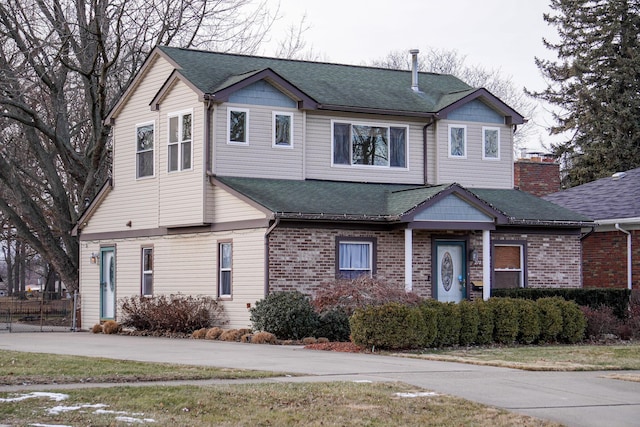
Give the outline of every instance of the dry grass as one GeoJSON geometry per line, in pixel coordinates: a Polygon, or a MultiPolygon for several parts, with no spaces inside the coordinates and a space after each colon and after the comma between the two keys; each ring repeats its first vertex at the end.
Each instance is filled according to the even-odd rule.
{"type": "Polygon", "coordinates": [[[605,378],[615,379],[620,380],[635,382],[640,382],[640,374],[612,374],[603,376],[605,378]]]}
{"type": "Polygon", "coordinates": [[[55,415],[47,415],[47,409],[58,405],[105,404],[103,411],[124,412],[124,416],[154,420],[154,425],[199,426],[280,425],[328,426],[335,425],[363,426],[422,425],[438,426],[465,425],[500,427],[509,426],[555,426],[559,425],[474,403],[458,398],[442,395],[402,398],[395,394],[420,391],[404,384],[356,383],[281,383],[277,384],[244,384],[201,387],[188,386],[176,387],[120,387],[108,389],[85,389],[68,392],[70,399],[57,403],[40,397],[29,405],[24,402],[0,402],[0,420],[18,426],[38,423],[74,425],[118,425],[115,412],[97,413],[94,408],[65,412],[55,415]]]}
{"type": "Polygon", "coordinates": [[[418,354],[403,354],[403,356],[416,357],[425,359],[504,367],[535,371],[582,371],[605,370],[640,370],[640,344],[624,344],[622,345],[580,345],[532,346],[441,350],[433,350],[418,354]]]}

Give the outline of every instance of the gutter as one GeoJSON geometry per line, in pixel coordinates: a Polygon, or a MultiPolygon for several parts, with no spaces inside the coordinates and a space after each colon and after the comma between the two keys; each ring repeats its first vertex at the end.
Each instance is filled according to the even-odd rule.
{"type": "Polygon", "coordinates": [[[211,117],[213,109],[214,104],[211,96],[205,95],[206,104],[205,119],[205,133],[204,137],[205,151],[205,158],[206,176],[210,177],[213,176],[213,171],[211,153],[212,153],[211,140],[211,117]]]}
{"type": "Polygon", "coordinates": [[[620,223],[616,223],[615,226],[616,229],[627,235],[627,289],[632,290],[632,233],[620,227],[620,223]]]}

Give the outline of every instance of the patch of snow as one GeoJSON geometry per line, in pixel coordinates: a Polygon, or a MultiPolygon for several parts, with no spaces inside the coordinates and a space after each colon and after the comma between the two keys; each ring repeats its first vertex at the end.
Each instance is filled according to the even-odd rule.
{"type": "Polygon", "coordinates": [[[66,400],[69,396],[65,394],[58,393],[40,392],[31,392],[33,393],[23,394],[14,398],[0,398],[0,402],[16,402],[25,400],[33,398],[47,397],[51,400],[58,401],[66,400]]]}
{"type": "Polygon", "coordinates": [[[117,419],[115,420],[130,423],[136,423],[143,424],[148,422],[150,423],[154,423],[155,421],[154,419],[150,419],[146,418],[142,419],[130,417],[119,416],[115,418],[117,419]]]}
{"type": "Polygon", "coordinates": [[[440,394],[433,392],[418,392],[414,393],[395,393],[394,395],[398,397],[410,398],[421,397],[433,396],[437,396],[440,394]]]}
{"type": "Polygon", "coordinates": [[[68,412],[77,410],[85,408],[103,408],[109,405],[103,404],[81,404],[83,405],[69,406],[58,406],[51,408],[46,411],[51,415],[55,415],[59,414],[63,412],[68,412]]]}
{"type": "Polygon", "coordinates": [[[368,380],[354,380],[351,382],[356,383],[372,383],[372,381],[368,380]]]}

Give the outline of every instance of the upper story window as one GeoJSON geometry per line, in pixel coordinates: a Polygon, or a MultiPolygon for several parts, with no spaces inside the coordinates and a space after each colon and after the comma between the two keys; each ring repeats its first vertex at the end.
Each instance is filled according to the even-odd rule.
{"type": "Polygon", "coordinates": [[[154,175],[154,123],[146,123],[148,124],[136,125],[136,178],[151,177],[154,175]]]}
{"type": "Polygon", "coordinates": [[[279,147],[292,148],[293,144],[293,114],[291,113],[273,112],[273,147],[279,147]]]}
{"type": "Polygon", "coordinates": [[[448,156],[454,158],[466,158],[467,154],[467,132],[466,125],[456,125],[450,124],[448,127],[449,132],[448,139],[448,156]]]}
{"type": "Polygon", "coordinates": [[[407,168],[407,127],[397,127],[333,122],[333,164],[376,166],[407,168]]]}
{"type": "Polygon", "coordinates": [[[483,159],[488,160],[500,160],[500,128],[494,127],[482,127],[483,153],[483,159]]]}
{"type": "Polygon", "coordinates": [[[192,113],[182,113],[175,115],[169,115],[169,122],[168,159],[168,172],[191,169],[192,157],[192,113]]]}
{"type": "Polygon", "coordinates": [[[249,138],[249,109],[232,108],[228,108],[227,113],[228,111],[228,144],[248,144],[249,138]]]}

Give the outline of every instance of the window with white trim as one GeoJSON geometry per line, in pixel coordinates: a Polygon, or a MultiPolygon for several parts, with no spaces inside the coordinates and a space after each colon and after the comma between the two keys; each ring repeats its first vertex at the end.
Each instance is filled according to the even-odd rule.
{"type": "Polygon", "coordinates": [[[139,178],[150,177],[154,176],[154,123],[146,123],[148,124],[136,125],[136,177],[139,178]]]}
{"type": "Polygon", "coordinates": [[[168,172],[191,169],[192,155],[192,113],[181,113],[183,114],[169,115],[168,163],[168,172]]]}
{"type": "Polygon", "coordinates": [[[338,278],[351,279],[356,278],[362,275],[372,276],[375,272],[375,264],[374,260],[375,252],[375,239],[356,239],[344,238],[342,239],[337,239],[336,270],[336,274],[338,278]]]}
{"type": "Polygon", "coordinates": [[[221,242],[219,245],[218,282],[218,297],[232,297],[232,242],[221,242]]]}
{"type": "Polygon", "coordinates": [[[500,160],[500,128],[494,127],[482,127],[483,149],[483,160],[500,160]]]}
{"type": "Polygon", "coordinates": [[[228,108],[227,128],[228,144],[248,144],[249,140],[249,109],[233,108],[228,108]]]}
{"type": "Polygon", "coordinates": [[[448,156],[452,158],[466,158],[467,154],[467,130],[466,125],[456,125],[450,124],[448,127],[448,156]]]}
{"type": "Polygon", "coordinates": [[[408,127],[349,123],[341,122],[334,122],[332,127],[333,155],[333,165],[356,165],[390,167],[407,168],[407,151],[408,127]]]}
{"type": "Polygon", "coordinates": [[[143,247],[141,256],[142,260],[141,265],[141,295],[146,296],[153,296],[153,247],[143,247]]]}
{"type": "Polygon", "coordinates": [[[293,144],[293,114],[291,113],[273,112],[273,147],[279,147],[292,148],[293,144]]]}
{"type": "Polygon", "coordinates": [[[524,287],[525,283],[524,270],[525,261],[524,256],[524,244],[495,244],[493,252],[494,280],[492,284],[492,288],[500,289],[501,288],[515,288],[524,287]]]}

